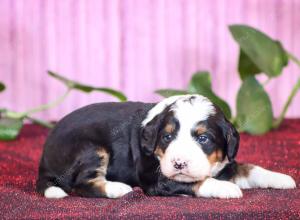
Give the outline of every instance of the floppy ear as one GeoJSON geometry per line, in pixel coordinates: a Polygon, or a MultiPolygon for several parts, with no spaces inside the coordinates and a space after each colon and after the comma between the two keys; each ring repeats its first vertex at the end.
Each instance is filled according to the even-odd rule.
{"type": "Polygon", "coordinates": [[[239,146],[239,141],[240,137],[239,134],[235,128],[228,120],[224,118],[224,120],[221,126],[222,127],[223,135],[226,141],[226,151],[228,159],[230,162],[233,161],[237,154],[239,146]]]}
{"type": "Polygon", "coordinates": [[[153,154],[156,146],[155,145],[157,141],[157,139],[158,133],[161,126],[164,118],[164,114],[160,113],[162,114],[160,114],[156,116],[149,122],[143,127],[141,129],[141,148],[144,153],[149,156],[153,154]]]}

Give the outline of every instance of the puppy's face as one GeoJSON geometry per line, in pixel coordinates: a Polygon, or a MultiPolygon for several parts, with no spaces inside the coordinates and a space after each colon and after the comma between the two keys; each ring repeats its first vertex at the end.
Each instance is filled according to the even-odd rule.
{"type": "Polygon", "coordinates": [[[193,182],[204,179],[209,176],[212,176],[216,166],[229,156],[233,158],[236,152],[233,152],[234,155],[228,155],[228,151],[231,147],[228,144],[228,139],[234,140],[233,131],[229,131],[234,127],[227,128],[229,124],[225,119],[222,113],[207,99],[201,96],[191,95],[186,96],[178,96],[175,100],[171,100],[171,103],[164,104],[168,99],[163,101],[164,108],[160,107],[161,102],[151,110],[143,123],[146,130],[149,125],[152,133],[157,133],[151,138],[155,139],[152,151],[160,162],[160,169],[165,176],[171,179],[182,182],[193,182]],[[152,112],[157,110],[156,115],[152,112]]]}

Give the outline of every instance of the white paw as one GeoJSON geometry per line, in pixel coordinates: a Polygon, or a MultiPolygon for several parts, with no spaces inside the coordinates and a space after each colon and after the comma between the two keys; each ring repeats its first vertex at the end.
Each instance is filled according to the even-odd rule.
{"type": "Polygon", "coordinates": [[[274,172],[272,172],[272,174],[267,181],[267,187],[279,189],[291,189],[296,188],[296,184],[293,178],[292,177],[285,174],[274,172]]]}
{"type": "Polygon", "coordinates": [[[119,198],[132,191],[132,189],[129,185],[119,182],[115,182],[107,181],[105,185],[105,189],[106,195],[108,198],[119,198]]]}
{"type": "Polygon", "coordinates": [[[195,194],[198,196],[205,197],[224,198],[241,198],[243,194],[239,187],[235,184],[228,181],[223,181],[211,178],[209,178],[200,186],[198,192],[195,194]]]}
{"type": "Polygon", "coordinates": [[[63,198],[69,195],[63,190],[60,187],[52,186],[48,188],[47,188],[44,193],[44,195],[46,198],[57,199],[63,198]]]}
{"type": "Polygon", "coordinates": [[[242,177],[235,180],[236,184],[237,184],[242,188],[269,188],[284,189],[288,189],[295,188],[296,184],[292,177],[289,176],[285,174],[280,173],[267,170],[258,166],[255,166],[250,172],[249,176],[247,177],[242,177]]]}

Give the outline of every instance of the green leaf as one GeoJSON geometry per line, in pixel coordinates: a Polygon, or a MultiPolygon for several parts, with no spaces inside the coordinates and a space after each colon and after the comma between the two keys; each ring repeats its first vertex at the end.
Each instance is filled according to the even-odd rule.
{"type": "Polygon", "coordinates": [[[281,44],[281,43],[272,39],[263,33],[251,27],[243,25],[230,25],[229,28],[234,38],[239,45],[241,49],[256,66],[260,71],[266,73],[269,77],[273,77],[277,76],[281,74],[282,70],[288,63],[288,56],[281,44]]]}
{"type": "Polygon", "coordinates": [[[268,131],[272,128],[273,115],[271,102],[268,95],[265,91],[261,84],[253,77],[247,77],[243,82],[239,90],[237,98],[237,115],[236,122],[238,126],[240,131],[245,131],[252,134],[262,134],[268,131]]]}
{"type": "Polygon", "coordinates": [[[228,104],[222,99],[215,94],[212,90],[210,74],[207,72],[199,72],[195,74],[194,74],[192,78],[188,87],[188,91],[189,93],[198,94],[205,96],[209,99],[221,109],[225,115],[227,119],[231,120],[231,110],[228,104]]]}
{"type": "Polygon", "coordinates": [[[2,118],[1,118],[0,119],[0,140],[12,140],[16,138],[20,131],[23,125],[23,120],[21,119],[2,118]]]}
{"type": "Polygon", "coordinates": [[[154,92],[166,98],[171,97],[169,96],[182,95],[188,94],[188,92],[183,90],[166,89],[165,89],[159,89],[161,90],[157,90],[154,92]]]}
{"type": "Polygon", "coordinates": [[[252,76],[261,72],[261,71],[243,51],[244,50],[240,50],[239,60],[238,69],[240,76],[240,77],[242,80],[249,76],[252,76]]]}
{"type": "Polygon", "coordinates": [[[4,108],[0,108],[0,115],[1,117],[1,113],[6,112],[8,110],[4,108]]]}
{"type": "Polygon", "coordinates": [[[1,81],[0,83],[0,92],[4,91],[5,90],[5,86],[1,81]]]}
{"type": "Polygon", "coordinates": [[[59,80],[65,84],[68,87],[72,89],[75,89],[84,92],[89,93],[94,91],[98,91],[106,93],[113,96],[117,98],[121,101],[126,101],[127,99],[125,95],[122,92],[108,88],[102,87],[93,87],[88,85],[82,84],[78,82],[71,80],[68,79],[53,72],[49,71],[48,70],[48,74],[53,77],[59,80]]]}

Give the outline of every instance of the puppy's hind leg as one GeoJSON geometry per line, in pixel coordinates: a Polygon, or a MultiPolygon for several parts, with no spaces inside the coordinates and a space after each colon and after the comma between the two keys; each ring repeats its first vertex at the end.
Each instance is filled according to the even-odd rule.
{"type": "Polygon", "coordinates": [[[46,171],[42,163],[39,168],[39,176],[36,183],[36,188],[37,192],[45,196],[46,198],[57,199],[63,198],[68,196],[67,192],[69,191],[68,187],[62,184],[60,184],[61,182],[51,173],[46,171]]]}
{"type": "Polygon", "coordinates": [[[271,171],[263,168],[262,167],[250,164],[238,164],[237,167],[237,171],[236,175],[232,178],[232,181],[238,185],[243,189],[252,188],[264,188],[287,189],[291,189],[296,187],[296,184],[292,177],[288,176],[288,175],[276,172],[271,171]]]}
{"type": "Polygon", "coordinates": [[[119,182],[106,181],[106,176],[107,168],[109,161],[109,154],[105,149],[101,148],[95,152],[91,152],[84,156],[85,160],[81,159],[81,164],[75,183],[73,187],[73,191],[79,195],[85,197],[100,197],[115,198],[119,198],[133,190],[129,185],[119,182]]]}

